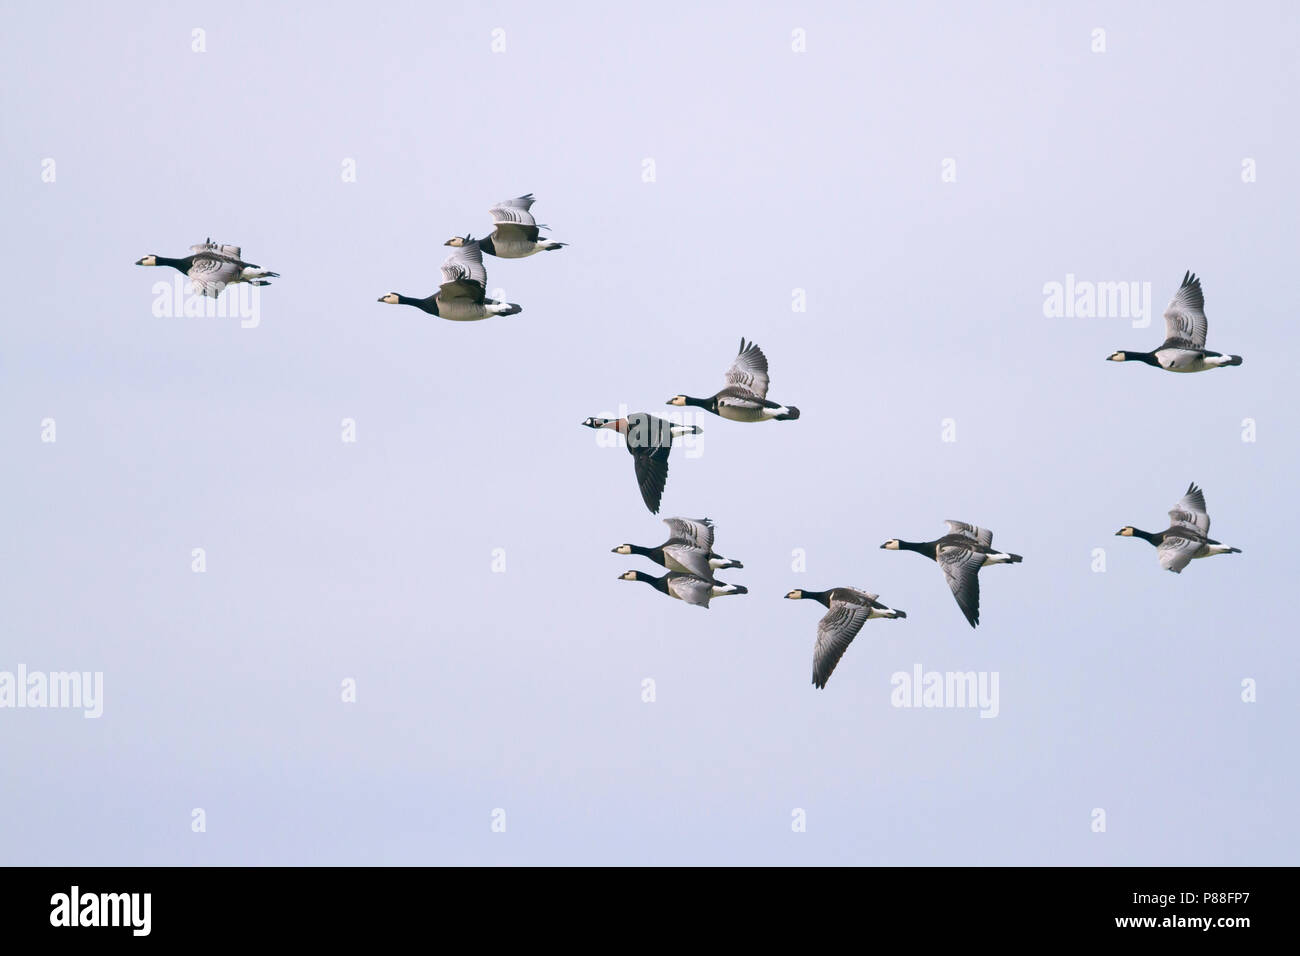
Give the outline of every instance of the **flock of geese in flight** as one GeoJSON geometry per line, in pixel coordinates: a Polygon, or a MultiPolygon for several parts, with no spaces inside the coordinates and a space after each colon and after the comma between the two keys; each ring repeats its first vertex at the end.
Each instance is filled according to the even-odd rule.
{"type": "MultiPolygon", "coordinates": [[[[503,259],[520,259],[568,245],[545,237],[531,213],[535,198],[530,193],[491,206],[493,231],[486,237],[454,236],[444,243],[454,251],[442,262],[439,289],[422,299],[389,292],[379,302],[413,306],[433,316],[453,321],[472,321],[520,313],[523,307],[488,298],[483,253],[503,259]]],[[[748,594],[747,588],[718,580],[715,572],[743,568],[742,563],[714,552],[715,525],[710,519],[665,518],[670,537],[657,547],[620,544],[612,552],[644,557],[667,570],[660,577],[635,570],[622,573],[620,580],[645,582],[670,598],[707,608],[714,597],[748,594]]],[[[923,543],[890,538],[880,548],[916,552],[936,562],[969,626],[979,625],[979,571],[988,565],[1021,563],[1022,556],[994,549],[990,530],[959,521],[947,520],[947,534],[923,543]]],[[[1107,360],[1141,362],[1170,372],[1189,373],[1242,364],[1242,357],[1206,349],[1207,323],[1200,279],[1188,272],[1164,313],[1166,340],[1152,352],[1116,351],[1107,360]]],[[[769,375],[767,358],[757,345],[742,338],[739,350],[725,374],[723,388],[705,399],[676,394],[667,405],[701,408],[725,420],[741,423],[799,420],[800,409],[768,399],[769,375]]],[[[874,618],[903,619],[908,614],[880,603],[877,595],[854,587],[836,587],[825,591],[791,590],[785,598],[816,600],[828,609],[819,622],[813,658],[812,684],[823,689],[833,670],[866,621],[874,618]]],[[[609,429],[623,436],[643,502],[651,513],[658,513],[667,480],[669,455],[676,438],[702,432],[700,426],[678,424],[643,411],[615,419],[589,417],[581,424],[592,429],[609,429]]],[[[1155,546],[1160,567],[1178,574],[1194,559],[1241,552],[1208,537],[1210,522],[1202,490],[1193,483],[1169,513],[1170,527],[1155,534],[1127,525],[1115,534],[1143,539],[1155,546]]],[[[280,275],[243,260],[240,247],[207,240],[181,259],[148,254],[135,264],[175,268],[189,277],[194,293],[216,298],[227,286],[241,282],[263,287],[280,275]]]]}

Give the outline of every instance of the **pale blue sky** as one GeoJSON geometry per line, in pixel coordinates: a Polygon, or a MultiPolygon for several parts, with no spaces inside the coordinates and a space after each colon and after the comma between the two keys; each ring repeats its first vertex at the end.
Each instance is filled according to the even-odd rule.
{"type": "Polygon", "coordinates": [[[1,47],[0,262],[10,303],[0,333],[0,430],[6,450],[0,669],[104,671],[104,715],[0,709],[0,839],[4,862],[76,864],[392,863],[1295,864],[1297,661],[1291,611],[1297,335],[1288,285],[1297,253],[1297,10],[1280,3],[1039,5],[657,4],[618,12],[600,4],[327,5],[8,3],[1,47]],[[750,594],[697,610],[616,578],[650,563],[609,554],[616,543],[658,544],[664,527],[642,507],[626,453],[597,447],[582,418],[714,391],[743,334],[769,354],[773,397],[803,409],[801,421],[748,427],[707,416],[701,457],[674,456],[662,514],[710,515],[750,594]],[[1112,350],[1154,348],[1162,331],[1111,318],[1044,318],[1043,284],[1079,279],[1150,282],[1160,310],[1187,268],[1203,276],[1211,348],[1246,356],[1244,366],[1187,377],[1103,361],[1112,350]],[[522,261],[488,260],[489,283],[525,309],[516,317],[456,325],[374,301],[384,292],[431,293],[448,235],[484,231],[491,202],[530,191],[565,251],[522,261]],[[261,322],[151,317],[153,273],[131,265],[146,252],[177,256],[209,234],[284,276],[263,292],[261,322]],[[877,548],[886,538],[932,539],[948,517],[983,524],[1025,563],[983,572],[982,627],[969,629],[932,563],[877,548]],[[864,586],[910,617],[867,624],[822,692],[808,684],[818,606],[780,600],[787,589],[864,586]],[[1157,531],[1190,480],[1204,486],[1216,537],[1245,551],[1164,573],[1148,544],[1112,537],[1126,523],[1157,531]],[[998,671],[1001,714],[891,708],[891,673],[925,669],[998,671]],[[1092,808],[1106,808],[1107,833],[1089,832],[1092,808]],[[358,703],[339,702],[342,679],[357,680],[358,703]],[[1242,679],[1258,680],[1258,703],[1240,702],[1242,679]],[[356,419],[358,442],[340,442],[340,419],[356,419]],[[190,572],[193,547],[207,549],[207,573],[190,572]],[[207,833],[190,832],[193,807],[207,811],[207,833]],[[507,810],[507,833],[489,832],[495,807],[507,810]],[[57,419],[57,443],[40,442],[45,417],[57,419]]]}

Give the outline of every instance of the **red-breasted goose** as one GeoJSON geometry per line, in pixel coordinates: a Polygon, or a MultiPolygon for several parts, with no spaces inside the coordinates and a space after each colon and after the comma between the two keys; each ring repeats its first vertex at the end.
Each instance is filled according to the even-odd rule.
{"type": "Polygon", "coordinates": [[[703,431],[699,426],[675,424],[642,412],[632,413],[621,419],[588,418],[580,424],[593,429],[609,428],[624,436],[627,449],[634,458],[635,473],[644,503],[651,513],[658,512],[668,473],[668,461],[673,438],[703,431]]]}

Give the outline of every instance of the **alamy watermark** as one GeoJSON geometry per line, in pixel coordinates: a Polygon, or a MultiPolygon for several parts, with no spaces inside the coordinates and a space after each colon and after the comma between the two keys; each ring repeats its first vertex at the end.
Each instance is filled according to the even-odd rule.
{"type": "Polygon", "coordinates": [[[1076,280],[1074,273],[1068,273],[1064,282],[1050,281],[1043,285],[1043,315],[1049,318],[1130,318],[1134,328],[1145,328],[1150,325],[1152,317],[1151,282],[1123,281],[1094,282],[1087,280],[1076,280]]]}
{"type": "Polygon", "coordinates": [[[911,672],[897,671],[891,677],[891,705],[897,708],[979,709],[981,718],[996,718],[999,712],[999,672],[954,672],[924,671],[921,663],[915,663],[911,672]]]}
{"type": "Polygon", "coordinates": [[[100,718],[103,711],[103,672],[56,672],[28,671],[24,664],[19,664],[16,671],[0,671],[0,709],[8,708],[21,709],[28,708],[81,709],[86,719],[100,718]]]}
{"type": "Polygon", "coordinates": [[[151,290],[153,295],[152,314],[159,318],[179,317],[196,318],[238,318],[242,328],[256,328],[260,323],[260,287],[244,282],[228,283],[216,297],[206,296],[193,291],[193,286],[184,277],[178,276],[171,280],[160,280],[154,283],[151,290]]]}

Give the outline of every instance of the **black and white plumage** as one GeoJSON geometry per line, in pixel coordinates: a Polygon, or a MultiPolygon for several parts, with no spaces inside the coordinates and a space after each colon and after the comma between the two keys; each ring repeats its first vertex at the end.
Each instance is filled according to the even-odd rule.
{"type": "Polygon", "coordinates": [[[1156,547],[1160,567],[1179,574],[1192,560],[1222,554],[1241,553],[1240,549],[1224,545],[1208,537],[1210,522],[1202,490],[1193,481],[1184,495],[1169,512],[1170,527],[1163,532],[1151,533],[1127,525],[1115,535],[1143,538],[1156,547]]]}
{"type": "Polygon", "coordinates": [[[814,599],[829,609],[819,622],[813,657],[812,683],[819,689],[824,688],[837,664],[866,621],[875,618],[906,619],[906,613],[879,603],[878,595],[850,587],[837,587],[821,593],[796,589],[787,593],[786,599],[814,599]]]}
{"type": "MultiPolygon", "coordinates": [[[[540,230],[548,227],[538,225],[530,211],[535,201],[532,193],[498,202],[489,210],[494,226],[493,233],[479,241],[484,253],[502,258],[515,259],[527,257],[542,251],[555,251],[568,244],[540,236],[540,230]]],[[[445,245],[460,246],[466,241],[460,237],[452,237],[445,245]]]]}
{"type": "Polygon", "coordinates": [[[1242,365],[1242,356],[1228,355],[1206,349],[1208,324],[1204,309],[1204,299],[1200,279],[1188,270],[1179,289],[1165,310],[1166,339],[1159,348],[1151,352],[1116,351],[1107,358],[1112,362],[1138,361],[1173,372],[1191,373],[1227,366],[1242,365]]]}
{"type": "Polygon", "coordinates": [[[658,578],[639,571],[629,571],[620,576],[621,580],[644,582],[650,584],[662,593],[692,605],[708,607],[711,599],[724,596],[748,594],[748,589],[742,586],[672,571],[658,578]]]}
{"type": "Polygon", "coordinates": [[[668,474],[668,459],[674,438],[684,435],[701,433],[702,429],[692,425],[679,425],[643,412],[633,413],[622,419],[608,419],[591,417],[581,422],[584,426],[595,429],[608,428],[624,436],[627,449],[634,458],[634,467],[639,489],[646,507],[653,513],[658,512],[668,474]]]}
{"type": "Polygon", "coordinates": [[[229,244],[214,243],[210,238],[205,242],[191,246],[191,256],[175,259],[151,254],[136,261],[140,266],[170,266],[190,277],[192,292],[215,298],[229,285],[243,283],[258,286],[270,285],[269,279],[279,277],[279,273],[263,269],[257,265],[243,261],[241,247],[229,244]]]}
{"type": "Polygon", "coordinates": [[[429,314],[453,321],[476,321],[498,315],[514,315],[522,311],[522,307],[513,303],[504,303],[486,297],[487,276],[479,243],[467,235],[440,266],[442,281],[437,292],[421,299],[390,293],[380,297],[378,301],[390,304],[402,304],[416,307],[429,314]]]}
{"type": "Polygon", "coordinates": [[[714,526],[710,519],[667,518],[663,520],[670,528],[670,537],[662,544],[653,548],[623,543],[612,549],[613,553],[644,556],[670,570],[691,574],[701,578],[712,580],[716,571],[731,568],[743,568],[743,564],[723,557],[713,552],[714,526]]]}
{"type": "Polygon", "coordinates": [[[710,398],[695,398],[679,394],[668,401],[669,405],[701,407],[725,419],[740,422],[757,422],[773,420],[794,420],[800,417],[799,409],[792,406],[788,407],[767,399],[769,384],[768,364],[765,355],[755,343],[748,343],[742,338],[738,354],[725,374],[725,387],[710,398]]]}
{"type": "Polygon", "coordinates": [[[1020,555],[996,551],[992,546],[992,531],[959,521],[947,520],[949,533],[930,542],[913,542],[891,539],[880,546],[885,549],[913,551],[925,555],[938,563],[963,614],[972,627],[978,626],[980,596],[978,571],[987,564],[1019,563],[1023,560],[1020,555]]]}

